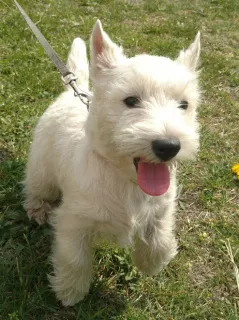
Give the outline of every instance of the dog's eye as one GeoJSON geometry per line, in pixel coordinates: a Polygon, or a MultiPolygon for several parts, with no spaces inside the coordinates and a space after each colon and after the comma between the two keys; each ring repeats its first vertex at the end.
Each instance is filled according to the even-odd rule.
{"type": "Polygon", "coordinates": [[[179,108],[186,110],[188,107],[188,102],[186,101],[181,101],[179,105],[179,108]]]}
{"type": "Polygon", "coordinates": [[[127,107],[132,108],[138,107],[139,105],[140,100],[139,99],[138,97],[130,96],[132,97],[128,97],[123,100],[127,107]]]}

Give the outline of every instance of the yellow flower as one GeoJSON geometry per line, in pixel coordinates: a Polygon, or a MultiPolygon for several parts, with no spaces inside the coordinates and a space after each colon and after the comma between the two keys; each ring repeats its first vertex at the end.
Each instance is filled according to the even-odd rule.
{"type": "Polygon", "coordinates": [[[232,173],[235,175],[238,180],[239,180],[239,163],[237,164],[235,164],[232,168],[232,173]]]}

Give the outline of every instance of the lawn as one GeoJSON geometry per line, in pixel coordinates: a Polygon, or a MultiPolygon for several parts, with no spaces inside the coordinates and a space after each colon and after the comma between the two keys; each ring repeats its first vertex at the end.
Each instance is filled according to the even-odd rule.
{"type": "Polygon", "coordinates": [[[201,126],[201,148],[197,161],[181,165],[179,177],[179,195],[177,217],[177,237],[179,241],[179,254],[159,275],[151,278],[138,273],[131,263],[128,251],[104,245],[97,248],[94,280],[89,294],[84,301],[70,308],[62,307],[49,287],[47,275],[52,270],[48,259],[51,249],[51,229],[47,226],[41,227],[29,222],[22,207],[22,180],[33,129],[37,120],[50,103],[63,90],[60,77],[11,1],[0,0],[0,320],[25,320],[58,320],[69,319],[88,320],[92,319],[163,320],[239,320],[239,290],[234,272],[235,264],[239,266],[239,184],[231,175],[231,166],[239,161],[239,1],[233,0],[184,0],[180,1],[158,0],[101,0],[94,1],[86,0],[49,0],[18,0],[59,54],[65,61],[72,41],[78,35],[88,42],[92,27],[96,19],[100,18],[105,29],[115,42],[123,45],[128,56],[145,52],[175,58],[180,49],[189,45],[199,29],[202,36],[201,74],[202,100],[199,111],[199,118],[201,126]],[[229,255],[230,247],[236,264],[229,255]]]}

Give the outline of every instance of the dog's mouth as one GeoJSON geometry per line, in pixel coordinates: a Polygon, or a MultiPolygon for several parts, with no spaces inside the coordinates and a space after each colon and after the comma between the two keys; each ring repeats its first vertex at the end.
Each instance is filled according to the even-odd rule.
{"type": "Polygon", "coordinates": [[[164,162],[158,163],[156,164],[151,162],[147,162],[142,158],[133,158],[133,162],[135,166],[137,174],[137,181],[139,186],[143,192],[152,196],[159,196],[164,194],[168,190],[170,183],[170,175],[168,165],[164,162]]]}
{"type": "Polygon", "coordinates": [[[136,173],[138,170],[138,164],[140,160],[140,158],[138,157],[136,158],[134,158],[133,161],[134,165],[136,169],[136,173]]]}

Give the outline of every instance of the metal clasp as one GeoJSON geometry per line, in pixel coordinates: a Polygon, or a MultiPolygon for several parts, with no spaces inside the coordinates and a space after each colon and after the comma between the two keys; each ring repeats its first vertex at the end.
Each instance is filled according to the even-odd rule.
{"type": "Polygon", "coordinates": [[[81,89],[78,87],[76,82],[77,78],[72,72],[71,72],[62,77],[62,79],[65,85],[69,85],[73,88],[74,92],[74,96],[78,96],[82,102],[83,103],[87,106],[87,110],[89,111],[89,105],[90,99],[89,94],[85,92],[81,89]]]}

